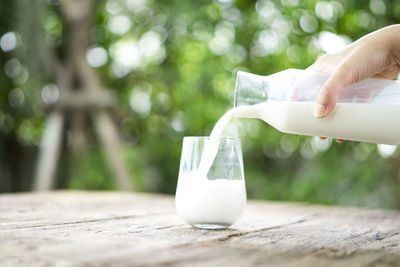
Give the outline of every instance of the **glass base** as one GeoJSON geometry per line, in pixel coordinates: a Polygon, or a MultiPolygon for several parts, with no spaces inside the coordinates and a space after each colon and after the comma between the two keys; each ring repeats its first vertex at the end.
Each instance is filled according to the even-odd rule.
{"type": "Polygon", "coordinates": [[[195,223],[190,225],[196,228],[202,229],[215,230],[220,230],[228,228],[231,224],[212,223],[195,223]]]}

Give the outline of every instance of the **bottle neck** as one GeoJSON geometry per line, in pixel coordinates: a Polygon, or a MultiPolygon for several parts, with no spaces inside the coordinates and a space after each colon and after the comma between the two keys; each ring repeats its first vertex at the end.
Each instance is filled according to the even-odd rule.
{"type": "Polygon", "coordinates": [[[246,106],[251,105],[257,104],[266,101],[268,97],[268,83],[265,82],[266,78],[267,77],[240,71],[237,74],[236,84],[235,88],[235,92],[234,107],[246,106]]]}

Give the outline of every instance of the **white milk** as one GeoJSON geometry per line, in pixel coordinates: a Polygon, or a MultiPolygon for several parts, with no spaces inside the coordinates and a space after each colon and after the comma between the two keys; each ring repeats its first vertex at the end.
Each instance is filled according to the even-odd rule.
{"type": "Polygon", "coordinates": [[[209,180],[202,177],[194,177],[186,173],[182,173],[179,178],[176,196],[176,207],[179,215],[188,223],[193,225],[200,224],[214,224],[224,226],[229,226],[238,220],[243,213],[246,203],[246,193],[244,180],[229,180],[225,179],[209,180]]]}
{"type": "Polygon", "coordinates": [[[212,165],[218,151],[223,132],[233,117],[235,110],[231,109],[220,118],[213,129],[209,139],[205,145],[202,153],[198,169],[192,173],[180,173],[179,176],[176,194],[176,207],[179,215],[188,223],[195,226],[203,225],[209,225],[206,227],[220,228],[224,228],[232,224],[238,220],[243,213],[246,203],[246,192],[244,180],[235,180],[223,179],[226,177],[220,177],[220,179],[210,180],[207,178],[207,174],[212,165]]]}
{"type": "Polygon", "coordinates": [[[246,118],[257,118],[261,119],[282,132],[296,134],[312,136],[319,136],[374,143],[395,145],[400,144],[400,105],[396,104],[368,103],[338,103],[332,113],[327,118],[317,118],[313,116],[313,111],[316,103],[311,102],[280,102],[265,102],[251,106],[243,106],[236,108],[235,117],[246,118]]]}

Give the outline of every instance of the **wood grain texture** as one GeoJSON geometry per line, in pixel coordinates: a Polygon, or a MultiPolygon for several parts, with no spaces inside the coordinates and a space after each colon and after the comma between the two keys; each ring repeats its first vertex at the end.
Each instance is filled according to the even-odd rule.
{"type": "Polygon", "coordinates": [[[249,201],[245,214],[239,222],[227,230],[215,231],[193,229],[180,220],[175,211],[173,197],[153,194],[94,192],[51,192],[46,193],[35,193],[0,195],[0,266],[258,266],[400,266],[400,213],[393,211],[369,210],[357,208],[328,207],[295,203],[286,203],[249,201]]]}

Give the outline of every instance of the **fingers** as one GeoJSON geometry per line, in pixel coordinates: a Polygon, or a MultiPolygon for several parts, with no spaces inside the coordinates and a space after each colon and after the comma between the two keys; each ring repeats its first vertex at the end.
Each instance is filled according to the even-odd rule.
{"type": "Polygon", "coordinates": [[[329,82],[330,78],[326,84],[322,87],[317,97],[316,104],[314,110],[314,116],[320,118],[326,117],[333,109],[335,107],[338,95],[340,91],[341,90],[336,87],[336,85],[331,82],[329,82]]]}
{"type": "Polygon", "coordinates": [[[357,77],[354,77],[353,72],[348,68],[344,65],[340,66],[336,72],[330,77],[322,87],[320,91],[316,100],[316,105],[314,111],[314,116],[320,118],[326,117],[334,108],[336,104],[338,96],[343,89],[349,85],[353,83],[353,81],[357,80],[357,77]]]}

